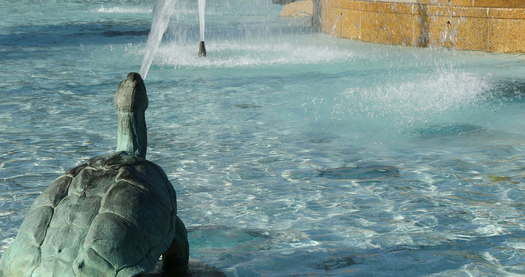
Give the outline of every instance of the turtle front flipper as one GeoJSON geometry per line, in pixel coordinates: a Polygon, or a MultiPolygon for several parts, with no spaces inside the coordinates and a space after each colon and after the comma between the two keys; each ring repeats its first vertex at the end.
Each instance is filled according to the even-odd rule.
{"type": "Polygon", "coordinates": [[[176,218],[176,224],[175,222],[176,230],[175,237],[171,245],[167,251],[163,255],[163,270],[164,276],[184,276],[188,273],[189,255],[189,245],[187,237],[187,231],[184,224],[181,219],[177,215],[176,218]]]}

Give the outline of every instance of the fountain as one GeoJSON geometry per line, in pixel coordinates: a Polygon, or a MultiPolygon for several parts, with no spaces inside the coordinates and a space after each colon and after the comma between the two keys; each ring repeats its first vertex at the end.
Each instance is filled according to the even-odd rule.
{"type": "Polygon", "coordinates": [[[199,21],[200,33],[200,37],[199,50],[198,55],[201,57],[205,57],[206,55],[205,40],[205,16],[206,0],[199,0],[198,3],[199,21]]]}
{"type": "Polygon", "coordinates": [[[175,0],[159,0],[155,6],[153,14],[153,20],[151,25],[151,29],[147,41],[145,54],[143,60],[141,67],[140,72],[144,79],[146,79],[154,57],[157,51],[163,36],[166,31],[168,26],[169,20],[175,10],[175,0]]]}
{"type": "MultiPolygon", "coordinates": [[[[204,39],[213,41],[213,58],[198,58],[196,49],[199,42],[197,1],[172,1],[176,4],[164,36],[156,23],[158,49],[154,56],[149,88],[151,101],[146,117],[151,118],[149,156],[167,169],[165,178],[177,181],[177,202],[187,228],[192,257],[223,271],[226,276],[363,276],[507,276],[525,273],[523,242],[525,135],[522,112],[525,108],[525,61],[522,56],[390,46],[336,38],[312,30],[309,18],[278,18],[279,7],[268,0],[226,0],[206,3],[207,28],[204,39]]],[[[139,67],[146,50],[146,35],[138,36],[152,24],[153,1],[106,0],[102,11],[100,1],[78,1],[66,7],[58,1],[41,1],[38,9],[28,8],[23,1],[4,1],[0,13],[5,19],[0,25],[0,59],[9,70],[0,71],[2,80],[0,118],[0,256],[9,256],[25,216],[42,190],[73,162],[102,155],[115,146],[116,121],[111,103],[117,73],[139,67]]],[[[379,22],[376,30],[395,36],[407,34],[432,48],[437,39],[455,39],[452,31],[443,36],[435,24],[459,26],[458,36],[475,20],[479,23],[479,41],[491,42],[506,35],[510,47],[521,45],[523,32],[486,32],[485,17],[464,17],[461,24],[449,13],[459,1],[419,0],[406,11],[407,0],[397,0],[397,14],[380,9],[386,1],[361,1],[356,8],[353,0],[320,1],[323,29],[345,35],[361,29],[361,39],[374,39],[370,23],[379,22]],[[385,20],[398,19],[387,31],[385,20]],[[407,23],[425,18],[429,19],[413,25],[407,23]],[[440,7],[422,3],[443,3],[440,7]]],[[[518,0],[462,0],[463,4],[486,2],[485,10],[497,17],[490,26],[521,24],[519,19],[507,20],[502,17],[521,16],[523,10],[488,8],[494,2],[518,3],[518,0]]],[[[82,243],[56,234],[70,234],[86,229],[84,221],[56,213],[56,218],[74,222],[70,230],[47,232],[59,245],[82,243]]],[[[47,256],[65,257],[73,249],[61,247],[47,256]]],[[[166,1],[161,1],[156,14],[164,18],[166,1]]],[[[96,212],[100,208],[94,205],[74,211],[96,212]]],[[[62,202],[76,205],[72,194],[62,202]]],[[[24,270],[38,260],[17,267],[24,270]]],[[[36,237],[19,232],[32,242],[36,237]]],[[[456,35],[456,48],[462,45],[456,35]]]]}
{"type": "MultiPolygon", "coordinates": [[[[159,0],[155,6],[153,14],[153,20],[151,26],[151,28],[146,45],[146,48],[142,64],[140,70],[140,74],[146,79],[156,53],[162,40],[162,38],[167,29],[171,17],[175,10],[176,0],[159,0]]],[[[205,39],[205,12],[206,0],[198,0],[198,7],[200,31],[200,39],[198,56],[206,56],[205,39]]]]}

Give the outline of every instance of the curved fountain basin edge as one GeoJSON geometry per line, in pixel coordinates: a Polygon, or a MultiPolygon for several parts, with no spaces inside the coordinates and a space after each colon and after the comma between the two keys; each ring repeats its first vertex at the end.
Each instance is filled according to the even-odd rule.
{"type": "Polygon", "coordinates": [[[514,53],[525,53],[525,1],[503,0],[450,0],[420,0],[416,1],[404,0],[377,1],[357,0],[319,0],[320,4],[320,27],[322,31],[338,37],[376,43],[422,47],[440,47],[491,52],[514,53]]]}

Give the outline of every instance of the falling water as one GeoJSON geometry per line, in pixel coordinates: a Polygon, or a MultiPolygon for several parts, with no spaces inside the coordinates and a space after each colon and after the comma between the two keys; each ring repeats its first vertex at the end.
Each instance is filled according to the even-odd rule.
{"type": "Polygon", "coordinates": [[[146,49],[142,64],[141,66],[140,73],[144,79],[146,79],[154,57],[156,53],[161,41],[164,34],[168,26],[169,20],[171,16],[175,10],[175,0],[159,0],[154,8],[153,19],[150,32],[147,40],[146,49]]]}
{"type": "Polygon", "coordinates": [[[199,0],[198,3],[199,16],[200,34],[200,41],[205,41],[205,16],[206,0],[199,0]]]}

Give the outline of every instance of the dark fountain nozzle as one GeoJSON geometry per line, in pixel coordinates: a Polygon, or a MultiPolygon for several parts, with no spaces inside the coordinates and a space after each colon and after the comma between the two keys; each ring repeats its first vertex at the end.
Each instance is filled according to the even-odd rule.
{"type": "Polygon", "coordinates": [[[204,41],[200,41],[199,45],[199,49],[198,56],[201,57],[206,57],[206,52],[205,43],[204,41]]]}

